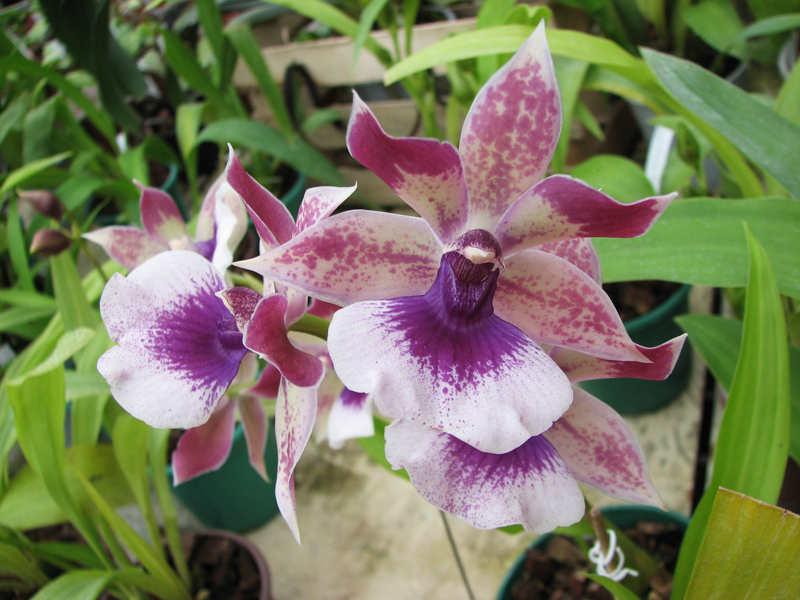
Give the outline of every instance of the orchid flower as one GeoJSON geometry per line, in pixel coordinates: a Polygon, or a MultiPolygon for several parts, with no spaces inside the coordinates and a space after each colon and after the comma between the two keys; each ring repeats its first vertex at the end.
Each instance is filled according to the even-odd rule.
{"type": "Polygon", "coordinates": [[[599,281],[599,261],[588,237],[632,237],[644,234],[674,198],[671,194],[624,205],[578,180],[558,175],[541,180],[558,141],[562,117],[560,96],[542,24],[480,91],[464,122],[459,149],[438,140],[390,137],[356,95],[346,138],[351,155],[382,178],[420,217],[352,210],[324,219],[260,257],[237,263],[271,280],[344,307],[334,315],[327,344],[338,376],[351,391],[369,394],[378,412],[396,421],[386,430],[386,456],[395,468],[406,468],[415,488],[433,504],[482,529],[519,523],[538,533],[579,521],[585,509],[578,481],[622,498],[659,505],[636,440],[616,412],[570,384],[581,377],[632,376],[658,377],[671,370],[682,337],[660,349],[644,349],[634,344],[599,281]]]}
{"type": "Polygon", "coordinates": [[[132,269],[159,253],[170,250],[189,250],[197,252],[212,262],[220,273],[224,273],[233,260],[233,253],[243,237],[247,227],[247,215],[241,200],[227,183],[226,173],[222,173],[207,191],[198,218],[194,240],[190,234],[173,199],[160,189],[138,185],[141,189],[140,204],[141,219],[144,230],[130,226],[110,226],[88,233],[83,236],[103,247],[110,257],[126,268],[132,269]]]}
{"type": "MultiPolygon", "coordinates": [[[[310,335],[289,330],[308,310],[308,296],[265,279],[264,295],[248,288],[238,287],[227,289],[219,294],[234,317],[245,346],[262,357],[280,372],[277,394],[275,422],[278,451],[278,470],[275,484],[278,507],[299,543],[293,475],[294,469],[313,431],[318,407],[318,391],[326,375],[325,365],[321,359],[327,353],[323,341],[310,335]]],[[[317,187],[307,190],[295,221],[283,204],[245,172],[231,148],[227,171],[227,181],[243,199],[257,231],[264,249],[273,249],[287,243],[308,228],[326,219],[356,188],[317,187]]],[[[262,393],[267,384],[262,381],[262,393]]]]}

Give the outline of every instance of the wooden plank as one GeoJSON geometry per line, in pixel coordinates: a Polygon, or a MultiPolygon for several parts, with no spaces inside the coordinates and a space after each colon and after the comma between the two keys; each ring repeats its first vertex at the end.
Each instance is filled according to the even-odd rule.
{"type": "MultiPolygon", "coordinates": [[[[353,66],[354,48],[353,40],[347,37],[338,37],[320,40],[264,47],[262,53],[275,80],[282,83],[287,67],[293,64],[303,64],[318,85],[334,87],[382,81],[385,69],[370,52],[364,49],[360,52],[358,62],[353,66]]],[[[476,19],[458,19],[458,20],[433,23],[415,26],[411,49],[416,52],[458,32],[474,29],[476,19]]],[[[241,59],[237,65],[233,79],[235,86],[242,88],[256,87],[257,82],[241,59]]],[[[385,31],[373,32],[374,39],[386,48],[392,48],[391,35],[385,31]]],[[[403,29],[398,34],[403,39],[403,29]]]]}

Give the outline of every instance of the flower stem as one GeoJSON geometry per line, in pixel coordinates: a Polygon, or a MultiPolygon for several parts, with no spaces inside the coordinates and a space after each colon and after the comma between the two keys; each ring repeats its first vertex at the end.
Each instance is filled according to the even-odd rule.
{"type": "Polygon", "coordinates": [[[463,582],[468,596],[470,600],[475,600],[475,597],[468,581],[467,576],[453,537],[448,521],[444,512],[440,510],[440,513],[450,546],[452,550],[463,582]]]}
{"type": "Polygon", "coordinates": [[[325,340],[327,340],[330,322],[325,319],[309,314],[304,314],[299,320],[290,326],[289,325],[288,331],[293,331],[310,334],[325,340]]]}

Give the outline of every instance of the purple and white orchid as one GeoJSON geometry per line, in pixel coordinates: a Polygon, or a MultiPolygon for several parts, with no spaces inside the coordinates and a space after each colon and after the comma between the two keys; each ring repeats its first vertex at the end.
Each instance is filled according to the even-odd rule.
{"type": "Polygon", "coordinates": [[[194,239],[190,235],[186,225],[174,200],[165,192],[156,188],[141,186],[140,207],[141,220],[144,230],[130,226],[111,226],[87,233],[84,237],[102,246],[109,256],[126,268],[132,269],[159,253],[171,250],[188,250],[196,252],[210,260],[220,273],[224,273],[233,260],[233,254],[243,237],[247,227],[247,215],[241,200],[227,183],[226,173],[224,171],[211,186],[205,196],[198,219],[194,239]]]}
{"type": "Polygon", "coordinates": [[[646,232],[675,196],[670,194],[625,205],[573,178],[557,175],[541,180],[554,151],[562,120],[561,101],[542,24],[480,91],[464,123],[459,148],[435,140],[391,137],[384,132],[366,105],[356,95],[346,141],[352,155],[384,180],[420,217],[353,210],[311,224],[260,257],[237,263],[275,282],[322,300],[345,306],[333,316],[327,344],[338,376],[351,391],[369,395],[378,412],[395,421],[386,431],[386,457],[395,468],[406,468],[414,486],[428,501],[482,529],[519,523],[536,533],[577,522],[585,512],[578,481],[620,498],[657,505],[661,503],[649,479],[640,447],[620,417],[603,403],[571,385],[572,381],[601,377],[664,377],[671,371],[684,338],[678,338],[654,350],[634,344],[600,283],[599,261],[588,237],[634,237],[646,232]]]}

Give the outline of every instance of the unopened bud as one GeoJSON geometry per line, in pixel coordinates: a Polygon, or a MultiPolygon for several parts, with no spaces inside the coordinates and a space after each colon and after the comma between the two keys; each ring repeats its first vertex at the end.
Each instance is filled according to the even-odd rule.
{"type": "Polygon", "coordinates": [[[71,246],[71,240],[63,232],[52,229],[40,229],[34,234],[30,250],[31,253],[36,253],[41,257],[48,258],[59,254],[71,246]]]}
{"type": "Polygon", "coordinates": [[[60,200],[52,192],[45,190],[24,190],[19,192],[19,196],[24,200],[30,202],[39,213],[60,222],[63,217],[64,211],[64,207],[60,200]]]}

